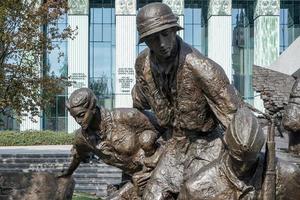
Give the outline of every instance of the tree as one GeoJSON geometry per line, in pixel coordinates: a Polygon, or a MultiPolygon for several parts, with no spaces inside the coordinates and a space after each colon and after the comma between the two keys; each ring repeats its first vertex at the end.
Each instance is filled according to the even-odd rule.
{"type": "Polygon", "coordinates": [[[58,41],[69,38],[73,39],[76,32],[69,27],[60,31],[56,25],[59,18],[66,14],[68,7],[67,0],[48,0],[41,4],[39,0],[6,0],[0,2],[0,95],[0,114],[8,116],[20,116],[27,112],[32,116],[39,116],[39,110],[50,104],[52,98],[58,93],[63,90],[64,86],[67,82],[67,77],[58,77],[52,76],[45,72],[46,67],[45,56],[58,46],[51,42],[55,40],[58,41]]]}

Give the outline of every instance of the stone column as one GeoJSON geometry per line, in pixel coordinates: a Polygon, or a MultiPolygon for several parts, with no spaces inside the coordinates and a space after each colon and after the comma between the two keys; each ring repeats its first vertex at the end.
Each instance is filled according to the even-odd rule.
{"type": "Polygon", "coordinates": [[[115,0],[116,26],[116,73],[115,82],[115,108],[124,107],[132,107],[132,103],[131,90],[135,83],[135,71],[134,67],[136,56],[136,46],[137,42],[136,35],[136,0],[115,0]]]}
{"type": "MultiPolygon", "coordinates": [[[[68,15],[68,22],[70,26],[74,29],[78,26],[77,35],[74,40],[68,39],[68,75],[73,83],[68,89],[68,98],[72,92],[77,89],[84,87],[88,87],[88,64],[89,58],[88,54],[89,50],[89,36],[88,38],[89,32],[89,0],[68,0],[70,8],[68,15]]],[[[79,128],[79,126],[75,121],[72,116],[68,112],[68,132],[71,133],[75,130],[79,128]]]]}
{"type": "MultiPolygon", "coordinates": [[[[179,19],[178,20],[179,25],[184,28],[184,0],[163,0],[162,2],[166,4],[171,7],[171,8],[173,12],[173,13],[177,15],[179,19]]],[[[184,37],[183,33],[185,32],[182,30],[178,32],[178,35],[182,38],[184,37]]]]}
{"type": "MultiPolygon", "coordinates": [[[[275,62],[279,55],[279,38],[280,2],[279,0],[257,0],[256,3],[254,17],[255,18],[254,23],[254,64],[259,66],[266,67],[270,65],[275,62]]],[[[262,101],[259,94],[255,92],[254,106],[260,110],[264,110],[262,101]]]]}
{"type": "Polygon", "coordinates": [[[261,66],[268,66],[274,62],[278,58],[279,54],[279,22],[280,4],[279,0],[257,0],[255,8],[254,19],[255,17],[254,24],[254,64],[261,66]]]}
{"type": "Polygon", "coordinates": [[[218,63],[224,70],[230,81],[232,81],[232,26],[231,9],[232,5],[231,4],[231,0],[209,0],[208,17],[208,57],[218,63]]]}

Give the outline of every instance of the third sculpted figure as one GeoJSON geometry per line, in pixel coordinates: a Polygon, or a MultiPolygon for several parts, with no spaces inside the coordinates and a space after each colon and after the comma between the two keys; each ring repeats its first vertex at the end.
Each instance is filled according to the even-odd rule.
{"type": "MultiPolygon", "coordinates": [[[[182,200],[231,200],[250,200],[265,199],[266,197],[263,193],[263,188],[264,184],[271,184],[266,182],[265,154],[260,152],[265,142],[265,137],[256,117],[246,107],[238,110],[230,124],[224,137],[226,145],[226,149],[222,156],[197,172],[194,176],[187,180],[182,187],[179,199],[182,200]]],[[[298,200],[300,197],[300,169],[295,165],[276,158],[276,183],[273,183],[276,188],[276,200],[298,200]]]]}
{"type": "Polygon", "coordinates": [[[132,94],[134,107],[140,110],[145,110],[152,109],[156,116],[160,125],[168,130],[172,136],[168,141],[166,145],[166,149],[153,173],[151,178],[146,187],[142,198],[146,200],[176,199],[183,181],[183,177],[189,177],[203,167],[218,157],[222,149],[222,143],[220,137],[222,134],[220,127],[227,128],[228,125],[241,102],[221,67],[216,63],[204,56],[191,46],[182,41],[180,37],[176,35],[177,31],[182,29],[177,22],[178,18],[173,14],[171,9],[167,5],[160,3],[152,3],[145,6],[138,12],[137,19],[137,26],[139,34],[139,42],[145,42],[149,48],[145,49],[138,57],[135,64],[136,76],[136,84],[133,89],[132,94]]]}

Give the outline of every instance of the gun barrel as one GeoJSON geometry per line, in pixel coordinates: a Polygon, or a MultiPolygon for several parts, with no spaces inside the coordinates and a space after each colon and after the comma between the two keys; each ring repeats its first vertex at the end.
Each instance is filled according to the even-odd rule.
{"type": "Polygon", "coordinates": [[[275,120],[273,117],[271,120],[271,125],[269,129],[268,134],[266,146],[266,169],[264,182],[263,193],[263,199],[266,200],[275,200],[276,198],[276,158],[275,139],[275,120]]]}

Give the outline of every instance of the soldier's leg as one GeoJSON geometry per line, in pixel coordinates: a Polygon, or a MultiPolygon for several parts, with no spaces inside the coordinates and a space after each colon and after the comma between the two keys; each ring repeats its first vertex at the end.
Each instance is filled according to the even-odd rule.
{"type": "Polygon", "coordinates": [[[185,149],[188,144],[179,145],[178,142],[174,142],[174,144],[168,146],[165,151],[161,158],[150,179],[144,191],[143,200],[159,200],[176,199],[176,197],[179,192],[181,183],[183,182],[183,175],[185,155],[185,149]]]}

